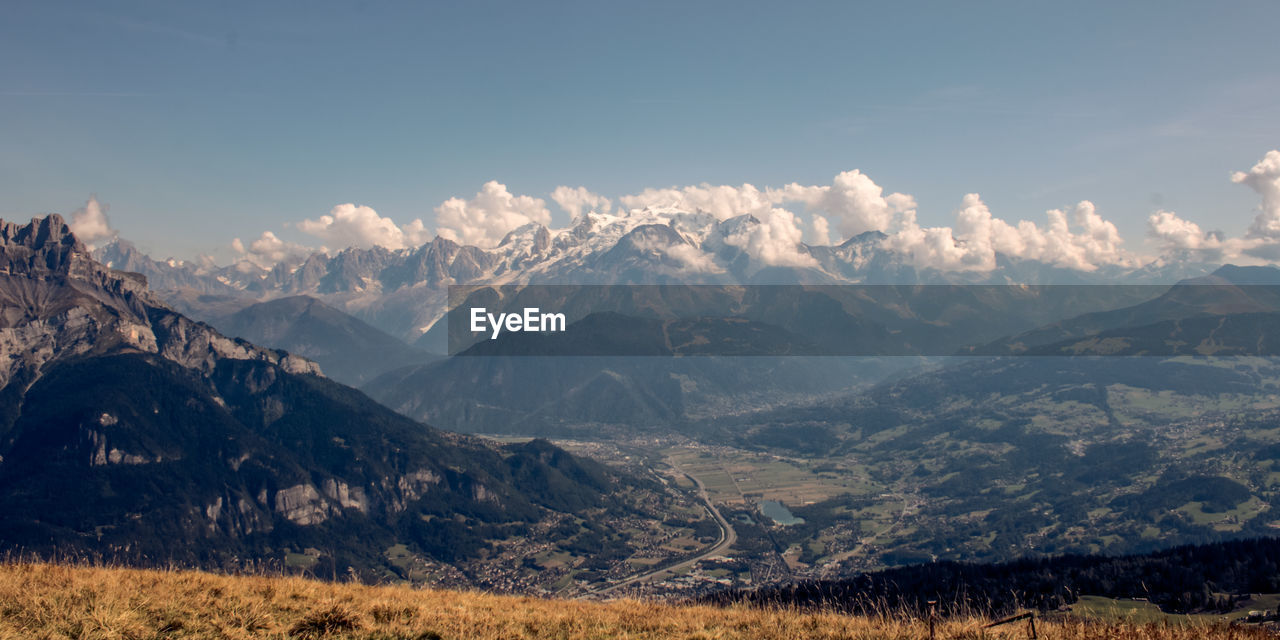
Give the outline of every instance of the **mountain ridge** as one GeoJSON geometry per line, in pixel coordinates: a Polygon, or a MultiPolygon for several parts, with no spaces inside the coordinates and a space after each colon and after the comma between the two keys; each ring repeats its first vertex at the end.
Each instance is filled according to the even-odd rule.
{"type": "Polygon", "coordinates": [[[773,262],[748,250],[745,238],[762,223],[748,214],[721,221],[705,213],[653,206],[624,213],[585,213],[563,229],[553,230],[534,222],[510,231],[497,246],[487,250],[438,237],[419,246],[392,251],[381,247],[344,249],[329,255],[313,252],[262,265],[243,259],[229,267],[152,260],[121,239],[94,252],[106,264],[118,264],[149,276],[157,290],[185,290],[263,299],[301,294],[313,296],[411,344],[443,316],[449,284],[657,284],[666,282],[720,284],[919,284],[1070,284],[1126,281],[1166,284],[1209,273],[1218,266],[1177,260],[1160,260],[1139,268],[1102,267],[1090,273],[999,255],[995,270],[988,272],[947,272],[913,266],[906,258],[883,246],[886,235],[869,231],[835,246],[797,244],[795,264],[773,262]]]}
{"type": "Polygon", "coordinates": [[[433,359],[430,355],[358,319],[328,305],[316,298],[299,294],[255,303],[229,314],[210,318],[208,322],[226,334],[303,356],[318,362],[329,377],[352,386],[358,386],[382,373],[398,368],[427,362],[433,359]]]}
{"type": "Polygon", "coordinates": [[[656,526],[662,519],[645,513],[674,499],[654,481],[623,474],[540,441],[510,445],[442,431],[396,414],[356,390],[323,377],[314,361],[223,335],[174,311],[146,288],[145,278],[97,264],[58,215],[21,225],[0,221],[0,299],[4,300],[0,337],[6,367],[0,374],[0,548],[43,553],[90,553],[133,563],[243,568],[258,563],[327,562],[367,581],[432,575],[445,583],[531,590],[560,575],[531,573],[518,562],[528,554],[528,533],[576,522],[589,522],[586,532],[554,540],[604,568],[621,571],[610,558],[633,545],[627,537],[595,531],[623,518],[656,526]]]}

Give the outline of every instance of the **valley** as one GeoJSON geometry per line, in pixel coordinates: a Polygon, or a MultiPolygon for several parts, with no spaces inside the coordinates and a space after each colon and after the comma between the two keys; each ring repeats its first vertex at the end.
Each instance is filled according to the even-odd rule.
{"type": "MultiPolygon", "coordinates": [[[[1049,390],[1036,385],[1016,402],[988,401],[1005,410],[977,412],[955,399],[942,400],[931,412],[899,416],[897,426],[851,428],[847,421],[872,411],[870,405],[852,405],[818,429],[812,411],[794,415],[822,441],[827,455],[796,451],[810,443],[768,443],[769,433],[788,413],[771,416],[765,428],[746,425],[724,440],[707,442],[676,436],[627,442],[555,441],[561,446],[616,466],[644,461],[678,487],[693,488],[684,475],[696,479],[732,525],[737,539],[718,561],[709,559],[678,579],[636,585],[633,594],[698,593],[722,587],[838,577],[941,558],[989,562],[1041,554],[1112,554],[1145,551],[1180,543],[1274,535],[1280,528],[1280,490],[1273,444],[1280,433],[1280,416],[1272,389],[1280,380],[1272,362],[1256,360],[1234,363],[1181,361],[1175,365],[1208,369],[1197,374],[1202,385],[1215,385],[1213,372],[1260,374],[1259,393],[1239,395],[1161,392],[1119,384],[1107,388],[1106,402],[1100,405],[1092,383],[1049,390]],[[795,519],[780,525],[761,511],[767,501],[779,502],[795,519]]],[[[970,380],[975,371],[954,374],[970,380]]]]}
{"type": "Polygon", "coordinates": [[[5,2],[0,21],[0,547],[0,640],[988,640],[1256,640],[1280,638],[1280,84],[1273,67],[1280,2],[1203,3],[695,2],[34,2],[5,2]]]}
{"type": "MultiPolygon", "coordinates": [[[[136,277],[100,266],[53,218],[42,231],[8,226],[9,295],[27,307],[5,330],[51,332],[52,351],[13,358],[3,453],[0,537],[11,549],[225,569],[261,567],[307,576],[562,597],[702,597],[727,590],[845,579],[871,572],[948,560],[991,562],[1064,554],[1113,555],[1275,533],[1280,522],[1272,507],[1280,497],[1280,363],[1266,355],[1111,355],[1077,327],[1119,332],[1109,345],[1246,344],[1265,322],[1225,335],[1212,312],[1225,300],[1248,300],[1249,314],[1277,303],[1269,290],[1236,286],[1271,274],[1269,270],[1223,270],[1208,287],[1071,290],[1060,300],[1026,288],[982,287],[550,289],[590,304],[595,297],[667,311],[746,300],[756,321],[697,319],[689,343],[727,341],[750,352],[754,339],[787,346],[763,321],[810,326],[817,311],[842,329],[882,337],[901,322],[897,345],[929,342],[954,351],[970,326],[999,311],[1080,307],[1083,316],[986,349],[997,355],[840,357],[832,356],[433,356],[305,294],[240,305],[210,294],[176,296],[174,305],[209,315],[212,326],[181,316],[136,277]],[[1032,342],[1035,349],[1072,349],[1076,357],[1008,353],[1032,342]],[[92,314],[98,324],[76,324],[60,314],[69,306],[92,314]],[[60,497],[73,487],[100,499],[81,506],[60,497]],[[151,530],[149,514],[173,514],[166,534],[151,530]],[[49,292],[32,298],[22,278],[36,277],[49,292]],[[1088,309],[1134,303],[1135,290],[1153,298],[1103,313],[1088,309]],[[130,391],[139,378],[153,381],[145,391],[130,391]],[[364,393],[339,382],[362,382],[364,393]]],[[[538,291],[518,287],[502,295],[512,304],[538,291]]],[[[1032,325],[1034,314],[999,327],[1032,325]]],[[[646,349],[643,330],[627,342],[646,349]]]]}

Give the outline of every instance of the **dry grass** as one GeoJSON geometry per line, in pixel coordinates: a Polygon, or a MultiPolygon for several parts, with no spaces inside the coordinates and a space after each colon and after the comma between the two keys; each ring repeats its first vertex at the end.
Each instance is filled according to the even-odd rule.
{"type": "MultiPolygon", "coordinates": [[[[833,614],[739,608],[687,607],[631,600],[602,603],[487,595],[481,593],[327,583],[296,578],[234,577],[195,572],[135,570],[34,563],[0,563],[0,640],[59,638],[108,639],[209,638],[334,638],[448,640],[655,638],[797,640],[802,639],[921,639],[929,637],[924,623],[881,617],[852,617],[833,614]]],[[[1251,639],[1270,637],[1251,629],[1037,621],[1041,639],[1080,639],[1187,640],[1205,638],[1251,639]]],[[[941,622],[937,638],[1026,638],[1025,626],[1015,625],[981,634],[982,619],[941,622]]]]}

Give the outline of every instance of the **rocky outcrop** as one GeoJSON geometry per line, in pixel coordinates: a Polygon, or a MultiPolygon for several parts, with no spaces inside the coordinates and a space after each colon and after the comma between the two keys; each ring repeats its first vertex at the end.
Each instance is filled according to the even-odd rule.
{"type": "Polygon", "coordinates": [[[163,456],[150,456],[127,452],[117,448],[109,446],[107,433],[96,430],[88,430],[85,435],[90,453],[89,464],[93,466],[120,465],[137,465],[160,462],[164,460],[163,456]]]}
{"type": "Polygon", "coordinates": [[[330,499],[336,502],[343,508],[352,508],[366,514],[369,512],[369,500],[363,488],[359,487],[352,488],[345,482],[331,478],[324,481],[324,493],[330,499]]]}
{"type": "Polygon", "coordinates": [[[209,326],[180,316],[147,289],[146,278],[135,273],[114,270],[96,262],[60,216],[52,214],[24,225],[0,220],[0,390],[15,382],[29,387],[54,360],[124,351],[155,353],[186,367],[208,373],[219,359],[263,360],[292,373],[321,374],[319,366],[305,359],[225,337],[209,326]]]}
{"type": "Polygon", "coordinates": [[[390,510],[397,513],[404,511],[408,504],[421,497],[432,487],[440,483],[441,477],[433,471],[424,469],[412,472],[396,478],[394,482],[389,478],[383,478],[383,489],[392,492],[392,499],[390,503],[390,510]]]}
{"type": "Polygon", "coordinates": [[[300,484],[278,491],[275,495],[274,511],[290,521],[300,525],[312,525],[321,523],[328,518],[330,511],[327,505],[315,487],[310,484],[300,484]]]}
{"type": "MultiPolygon", "coordinates": [[[[147,289],[145,278],[96,263],[56,215],[21,225],[0,221],[0,534],[0,551],[93,553],[128,561],[220,566],[287,561],[287,549],[304,549],[322,538],[341,551],[338,562],[351,562],[382,575],[396,567],[382,560],[387,544],[405,544],[445,562],[480,554],[492,526],[469,533],[463,527],[538,521],[550,512],[604,505],[609,488],[578,472],[561,473],[553,463],[477,439],[442,432],[399,415],[356,390],[322,377],[314,362],[227,336],[170,308],[147,289]],[[565,477],[573,503],[520,486],[527,478],[565,477]]],[[[360,274],[372,265],[355,253],[348,255],[341,287],[381,286],[360,274]]],[[[463,250],[440,243],[438,250],[462,254],[463,250]]],[[[136,255],[121,261],[146,266],[136,255]]],[[[391,254],[369,254],[375,263],[391,254]]]]}

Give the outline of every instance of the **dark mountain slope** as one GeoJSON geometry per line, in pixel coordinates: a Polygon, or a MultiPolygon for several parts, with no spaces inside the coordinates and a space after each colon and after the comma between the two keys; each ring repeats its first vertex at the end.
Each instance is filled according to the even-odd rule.
{"type": "Polygon", "coordinates": [[[1111,310],[1081,314],[972,349],[975,354],[999,355],[1035,352],[1042,347],[1086,339],[1101,333],[1129,327],[1141,327],[1200,317],[1252,313],[1270,313],[1280,311],[1280,269],[1272,267],[1240,267],[1227,264],[1210,275],[1181,282],[1151,300],[1111,310]]]}
{"type": "Polygon", "coordinates": [[[357,386],[380,374],[397,368],[427,362],[431,356],[368,324],[309,296],[293,296],[254,304],[225,317],[211,320],[211,324],[226,334],[307,357],[319,363],[327,376],[342,383],[357,386]]]}
{"type": "Polygon", "coordinates": [[[455,311],[426,334],[442,342],[446,331],[454,342],[449,351],[467,356],[391,372],[363,385],[373,397],[408,416],[473,432],[545,435],[589,431],[607,425],[621,428],[680,430],[706,416],[809,402],[822,395],[845,392],[917,363],[919,359],[894,357],[739,358],[731,356],[773,354],[896,356],[915,354],[949,354],[974,341],[1028,328],[1078,310],[1125,306],[1163,292],[1147,287],[887,286],[880,285],[761,287],[686,285],[602,286],[513,286],[467,288],[456,293],[455,311]],[[456,309],[479,308],[517,312],[527,308],[552,309],[565,314],[570,328],[559,334],[504,334],[496,340],[470,333],[468,315],[456,309]],[[627,356],[668,356],[673,354],[726,356],[699,358],[639,358],[627,356]],[[531,357],[557,353],[555,358],[531,357]]]}
{"type": "Polygon", "coordinates": [[[652,497],[652,486],[541,443],[507,446],[433,429],[394,413],[355,390],[322,377],[313,362],[226,337],[167,308],[146,289],[142,277],[114,271],[92,261],[57,216],[22,226],[0,222],[0,277],[3,416],[0,432],[0,547],[47,553],[83,553],[148,564],[176,562],[207,566],[316,561],[323,554],[334,571],[349,569],[367,580],[403,574],[407,565],[392,563],[389,549],[437,571],[481,571],[472,577],[481,582],[488,578],[473,562],[533,528],[581,518],[605,527],[614,518],[637,515],[620,496],[623,489],[652,497]]]}
{"type": "Polygon", "coordinates": [[[1032,355],[1180,356],[1280,356],[1280,312],[1247,312],[1224,315],[1199,315],[1140,326],[1126,327],[1104,331],[1087,337],[1071,339],[1048,345],[1033,347],[1026,352],[1032,355]]]}
{"type": "Polygon", "coordinates": [[[222,361],[208,378],[152,355],[131,354],[84,359],[58,366],[31,388],[4,450],[0,479],[7,545],[39,549],[50,539],[62,551],[126,549],[132,554],[205,563],[237,554],[262,557],[274,546],[341,545],[354,565],[369,563],[395,542],[417,542],[424,552],[447,562],[467,557],[500,531],[498,523],[539,520],[546,508],[569,511],[603,507],[618,478],[593,464],[573,458],[502,449],[429,429],[385,409],[355,391],[318,377],[287,374],[264,362],[222,361]],[[562,479],[553,490],[527,496],[522,485],[530,475],[562,479]]]}

